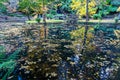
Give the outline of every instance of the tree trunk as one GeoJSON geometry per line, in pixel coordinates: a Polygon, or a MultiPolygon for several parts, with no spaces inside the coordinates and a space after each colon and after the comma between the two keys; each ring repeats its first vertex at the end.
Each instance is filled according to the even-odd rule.
{"type": "MultiPolygon", "coordinates": [[[[44,31],[45,38],[46,40],[46,11],[44,10],[43,16],[43,19],[44,29],[45,33],[44,31]]],[[[44,8],[45,9],[45,7],[44,0],[43,1],[43,10],[44,8]]]]}
{"type": "Polygon", "coordinates": [[[44,12],[43,17],[43,22],[45,26],[46,24],[46,12],[44,12]]]}
{"type": "Polygon", "coordinates": [[[86,1],[86,25],[88,23],[89,19],[89,17],[88,6],[89,1],[87,0],[86,1]]]}
{"type": "Polygon", "coordinates": [[[86,0],[86,23],[84,35],[83,46],[82,51],[81,49],[81,54],[83,54],[86,47],[87,34],[88,30],[88,23],[89,19],[88,10],[88,0],[86,0]]]}
{"type": "Polygon", "coordinates": [[[31,14],[27,14],[28,20],[31,20],[30,15],[31,14]]]}

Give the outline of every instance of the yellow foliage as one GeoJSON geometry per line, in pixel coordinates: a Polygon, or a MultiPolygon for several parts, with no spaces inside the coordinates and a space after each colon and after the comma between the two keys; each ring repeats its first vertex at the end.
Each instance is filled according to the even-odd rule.
{"type": "MultiPolygon", "coordinates": [[[[83,44],[84,37],[85,27],[80,27],[80,29],[72,31],[70,34],[72,39],[74,39],[76,40],[72,42],[73,46],[75,46],[75,51],[76,49],[76,47],[79,43],[80,44],[80,48],[84,47],[83,46],[82,44],[83,44]]],[[[92,31],[95,29],[90,27],[89,27],[87,35],[86,46],[87,44],[85,51],[88,52],[93,52],[95,50],[95,46],[92,42],[92,41],[94,37],[94,34],[93,36],[92,31]]],[[[80,52],[78,52],[78,53],[79,53],[80,52]]],[[[77,51],[76,51],[76,52],[77,52],[77,51]]]]}
{"type": "Polygon", "coordinates": [[[114,32],[117,38],[120,38],[120,30],[114,30],[114,32]]]}
{"type": "MultiPolygon", "coordinates": [[[[72,31],[71,33],[70,31],[71,38],[77,39],[78,38],[84,39],[84,37],[85,27],[81,27],[80,29],[72,31]]],[[[93,38],[93,34],[90,32],[93,31],[93,28],[89,28],[87,38],[89,40],[93,38]]]]}
{"type": "MultiPolygon", "coordinates": [[[[86,15],[86,0],[72,0],[71,8],[74,10],[76,10],[78,15],[79,15],[79,17],[87,16],[86,15]]],[[[91,15],[95,14],[97,9],[96,10],[96,6],[95,8],[96,4],[95,0],[91,0],[88,4],[89,15],[91,15]]]]}
{"type": "Polygon", "coordinates": [[[45,29],[45,27],[43,25],[40,29],[40,38],[43,39],[44,39],[47,34],[48,36],[48,28],[45,29]]]}
{"type": "Polygon", "coordinates": [[[120,12],[120,5],[117,10],[117,12],[120,12]]]}

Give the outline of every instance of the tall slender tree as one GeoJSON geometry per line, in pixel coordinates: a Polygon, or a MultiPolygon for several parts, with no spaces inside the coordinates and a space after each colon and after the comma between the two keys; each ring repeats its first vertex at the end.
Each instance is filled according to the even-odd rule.
{"type": "Polygon", "coordinates": [[[86,1],[86,23],[84,35],[83,46],[82,51],[81,49],[81,54],[83,54],[86,46],[86,41],[87,37],[88,27],[89,16],[88,5],[89,1],[87,0],[86,1]]]}
{"type": "Polygon", "coordinates": [[[19,4],[19,11],[20,11],[26,14],[28,18],[28,20],[31,20],[30,16],[32,13],[31,14],[32,10],[33,2],[32,0],[21,0],[21,2],[19,4]]]}

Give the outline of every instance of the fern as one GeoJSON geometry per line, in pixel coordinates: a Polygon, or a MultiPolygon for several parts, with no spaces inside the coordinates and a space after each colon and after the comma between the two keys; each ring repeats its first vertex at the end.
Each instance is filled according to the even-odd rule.
{"type": "Polygon", "coordinates": [[[4,46],[0,46],[0,54],[5,52],[5,50],[4,46]]]}
{"type": "Polygon", "coordinates": [[[5,56],[7,56],[3,53],[5,53],[5,49],[4,46],[0,46],[0,63],[4,61],[2,60],[5,60],[5,56]]]}
{"type": "Polygon", "coordinates": [[[14,60],[18,58],[18,55],[22,49],[23,48],[20,48],[18,49],[12,54],[8,57],[8,60],[14,60]]]}
{"type": "Polygon", "coordinates": [[[7,1],[8,0],[0,0],[0,13],[6,13],[7,12],[7,8],[3,3],[7,1]]]}
{"type": "MultiPolygon", "coordinates": [[[[6,72],[4,73],[0,72],[0,75],[3,75],[2,78],[2,80],[6,80],[14,70],[15,67],[17,62],[16,61],[17,57],[18,59],[18,55],[22,49],[23,48],[18,48],[16,51],[7,58],[4,60],[5,56],[2,54],[4,54],[3,52],[0,56],[1,65],[0,63],[0,71],[2,69],[6,72]],[[3,59],[3,60],[2,61],[2,59],[3,59]]],[[[2,76],[0,76],[0,77],[1,77],[2,76]]]]}

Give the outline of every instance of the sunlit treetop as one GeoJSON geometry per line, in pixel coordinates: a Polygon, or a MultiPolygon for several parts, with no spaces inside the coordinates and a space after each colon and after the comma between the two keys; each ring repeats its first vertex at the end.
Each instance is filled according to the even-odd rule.
{"type": "MultiPolygon", "coordinates": [[[[86,0],[72,0],[71,8],[76,11],[76,13],[80,16],[78,17],[82,17],[86,16],[86,0]]],[[[96,13],[97,7],[96,9],[96,4],[95,0],[90,0],[88,4],[89,14],[90,16],[96,13]]]]}
{"type": "Polygon", "coordinates": [[[53,3],[51,2],[55,0],[21,0],[21,2],[19,4],[19,10],[26,13],[34,12],[34,14],[41,14],[45,11],[47,11],[47,6],[46,8],[47,4],[53,3]]]}
{"type": "Polygon", "coordinates": [[[120,12],[120,5],[117,10],[117,12],[120,12]]]}

